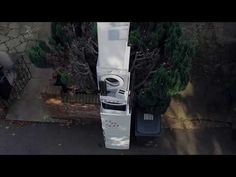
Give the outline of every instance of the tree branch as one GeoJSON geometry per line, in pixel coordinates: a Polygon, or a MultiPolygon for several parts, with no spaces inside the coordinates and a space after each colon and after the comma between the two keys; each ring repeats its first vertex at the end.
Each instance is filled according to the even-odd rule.
{"type": "Polygon", "coordinates": [[[145,83],[152,74],[152,71],[155,67],[155,65],[153,65],[150,71],[147,75],[144,80],[139,83],[138,85],[134,86],[134,90],[136,90],[145,84],[145,83]]]}

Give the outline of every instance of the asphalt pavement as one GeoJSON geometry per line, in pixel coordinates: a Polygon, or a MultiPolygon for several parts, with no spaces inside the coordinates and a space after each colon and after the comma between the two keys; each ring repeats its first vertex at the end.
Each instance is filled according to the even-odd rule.
{"type": "Polygon", "coordinates": [[[160,138],[139,144],[132,137],[131,142],[130,150],[111,150],[104,147],[102,131],[99,124],[81,125],[76,125],[66,126],[65,124],[55,123],[31,123],[24,125],[13,124],[5,121],[0,123],[0,154],[3,155],[76,155],[134,155],[171,155],[201,154],[205,155],[220,154],[236,154],[236,140],[232,140],[232,133],[230,128],[210,128],[191,130],[171,129],[162,129],[162,134],[160,138]]]}

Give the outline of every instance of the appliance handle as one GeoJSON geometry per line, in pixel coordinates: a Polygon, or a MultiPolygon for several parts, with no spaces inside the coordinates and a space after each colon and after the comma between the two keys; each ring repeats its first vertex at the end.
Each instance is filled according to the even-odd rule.
{"type": "Polygon", "coordinates": [[[121,106],[126,104],[124,103],[115,103],[107,102],[103,102],[104,104],[108,104],[114,106],[121,106]]]}

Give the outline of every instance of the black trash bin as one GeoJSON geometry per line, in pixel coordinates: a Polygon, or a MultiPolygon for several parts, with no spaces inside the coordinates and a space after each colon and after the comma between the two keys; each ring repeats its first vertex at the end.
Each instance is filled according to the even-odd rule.
{"type": "Polygon", "coordinates": [[[151,139],[155,138],[160,137],[161,131],[161,115],[158,113],[149,113],[140,108],[139,107],[136,111],[135,118],[135,136],[137,141],[143,143],[151,139]]]}

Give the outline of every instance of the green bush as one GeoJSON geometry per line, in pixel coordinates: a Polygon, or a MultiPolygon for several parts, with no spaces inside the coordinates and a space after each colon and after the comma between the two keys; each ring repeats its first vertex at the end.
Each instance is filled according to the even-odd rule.
{"type": "Polygon", "coordinates": [[[97,23],[94,23],[92,27],[92,35],[95,40],[97,37],[97,23]]]}
{"type": "Polygon", "coordinates": [[[70,77],[69,76],[66,72],[64,72],[60,73],[61,80],[60,78],[62,84],[67,85],[69,84],[70,77]]]}
{"type": "Polygon", "coordinates": [[[156,72],[153,76],[148,82],[145,87],[140,89],[138,92],[138,103],[141,107],[158,110],[160,113],[164,113],[169,105],[171,96],[177,95],[178,94],[185,89],[189,80],[191,65],[191,60],[194,53],[194,47],[191,42],[185,39],[182,33],[181,28],[177,23],[162,23],[157,31],[152,33],[153,39],[149,42],[149,47],[158,48],[162,59],[162,62],[156,72]]]}
{"type": "Polygon", "coordinates": [[[72,39],[73,41],[73,37],[72,37],[65,31],[64,27],[66,24],[67,23],[57,22],[52,22],[51,25],[51,38],[49,38],[49,43],[55,50],[60,51],[64,50],[64,48],[67,44],[71,43],[72,39]]]}
{"type": "Polygon", "coordinates": [[[137,48],[141,48],[143,45],[141,38],[141,35],[139,31],[137,30],[133,30],[135,31],[131,31],[130,34],[130,39],[129,37],[130,42],[132,45],[132,47],[137,48]]]}
{"type": "Polygon", "coordinates": [[[159,70],[148,84],[149,85],[145,88],[143,88],[139,91],[138,98],[138,103],[141,107],[145,108],[150,111],[153,109],[157,110],[160,113],[164,113],[166,110],[170,102],[170,96],[168,93],[168,82],[170,78],[168,75],[170,74],[166,70],[162,65],[159,70]]]}
{"type": "Polygon", "coordinates": [[[48,43],[49,43],[52,49],[44,42],[45,41],[40,40],[36,41],[36,45],[28,50],[27,53],[30,59],[35,66],[40,67],[48,67],[47,58],[46,59],[46,54],[52,52],[52,50],[61,51],[63,51],[65,47],[66,44],[71,42],[72,39],[64,30],[63,24],[64,26],[65,24],[66,23],[54,22],[51,25],[51,36],[49,39],[48,43]]]}
{"type": "Polygon", "coordinates": [[[46,54],[50,52],[50,49],[45,42],[46,41],[38,40],[35,45],[31,48],[27,50],[27,53],[31,61],[35,66],[40,67],[46,67],[47,65],[47,63],[46,54]]]}

